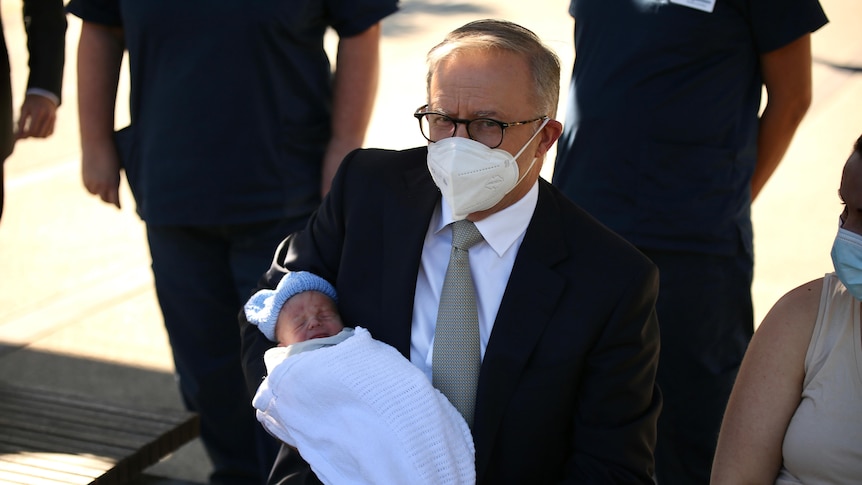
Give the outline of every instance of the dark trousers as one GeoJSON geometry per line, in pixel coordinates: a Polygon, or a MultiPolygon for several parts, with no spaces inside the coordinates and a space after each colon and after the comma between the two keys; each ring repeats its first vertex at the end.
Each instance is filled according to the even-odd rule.
{"type": "Polygon", "coordinates": [[[708,484],[721,420],[741,361],[753,332],[753,313],[751,297],[753,270],[753,257],[741,248],[736,256],[726,256],[641,249],[660,269],[660,284],[657,312],[661,334],[661,349],[657,380],[665,400],[658,424],[658,435],[656,451],[656,472],[659,485],[708,484]]]}
{"type": "Polygon", "coordinates": [[[200,414],[202,442],[214,465],[211,484],[260,484],[265,482],[280,446],[256,420],[241,365],[238,314],[256,286],[259,279],[270,266],[275,249],[286,235],[302,227],[306,218],[253,224],[197,227],[147,225],[147,231],[158,298],[172,349],[182,397],[187,408],[200,414]]]}

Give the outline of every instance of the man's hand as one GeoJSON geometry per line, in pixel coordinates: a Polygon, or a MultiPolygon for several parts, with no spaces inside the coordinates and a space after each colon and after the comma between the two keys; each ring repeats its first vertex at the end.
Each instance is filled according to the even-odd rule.
{"type": "Polygon", "coordinates": [[[16,140],[32,137],[39,138],[45,138],[53,134],[56,117],[57,106],[50,98],[37,94],[27,94],[21,107],[20,116],[17,123],[15,134],[16,140]]]}

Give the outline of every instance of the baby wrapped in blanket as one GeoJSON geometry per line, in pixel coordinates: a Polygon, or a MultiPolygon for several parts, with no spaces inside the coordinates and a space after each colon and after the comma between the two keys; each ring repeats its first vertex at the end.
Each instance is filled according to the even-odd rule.
{"type": "Polygon", "coordinates": [[[264,358],[268,374],[260,386],[253,400],[257,418],[272,435],[296,449],[324,484],[475,484],[474,444],[468,425],[443,394],[433,387],[424,374],[392,347],[375,339],[362,327],[344,328],[335,305],[337,298],[335,290],[326,280],[308,272],[290,272],[285,275],[274,290],[259,290],[243,307],[248,321],[258,326],[267,338],[280,344],[266,352],[264,358]]]}

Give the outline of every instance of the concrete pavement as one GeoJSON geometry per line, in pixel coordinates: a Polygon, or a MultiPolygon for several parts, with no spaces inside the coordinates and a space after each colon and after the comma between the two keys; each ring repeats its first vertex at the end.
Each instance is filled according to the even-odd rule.
{"type": "MultiPolygon", "coordinates": [[[[172,372],[172,360],[154,292],[143,226],[135,214],[131,197],[124,183],[120,211],[87,194],[80,183],[75,68],[75,52],[81,23],[70,16],[64,96],[54,137],[43,141],[22,141],[6,164],[6,208],[0,228],[0,381],[45,384],[120,402],[181,407],[172,372]]],[[[753,206],[756,253],[754,296],[757,322],[782,293],[831,269],[829,254],[840,206],[836,193],[841,169],[853,142],[862,132],[862,35],[855,24],[862,15],[862,5],[856,0],[821,0],[832,23],[813,36],[815,88],[814,102],[782,165],[753,206]]],[[[560,54],[563,61],[563,96],[573,56],[572,25],[565,0],[520,2],[403,0],[401,12],[385,20],[380,92],[366,146],[404,148],[424,143],[410,114],[424,101],[424,54],[450,30],[474,18],[494,17],[514,20],[535,31],[560,54]]],[[[20,0],[2,2],[2,15],[11,57],[16,96],[22,95],[27,71],[20,0]]],[[[155,475],[204,483],[210,466],[197,440],[150,470],[155,475]]],[[[129,118],[124,104],[118,108],[118,126],[123,126],[129,118]]],[[[548,161],[542,173],[549,179],[553,164],[548,161]]]]}

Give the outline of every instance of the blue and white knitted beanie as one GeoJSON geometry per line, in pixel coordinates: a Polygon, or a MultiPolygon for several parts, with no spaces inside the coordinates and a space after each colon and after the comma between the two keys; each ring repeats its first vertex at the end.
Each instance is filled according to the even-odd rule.
{"type": "Polygon", "coordinates": [[[249,323],[256,325],[263,334],[271,341],[277,341],[275,330],[278,315],[285,302],[291,297],[304,291],[316,291],[324,293],[333,300],[337,302],[337,295],[333,286],[324,279],[312,273],[301,271],[299,272],[289,272],[284,275],[274,290],[268,289],[262,289],[255,293],[244,306],[245,315],[249,323]]]}

